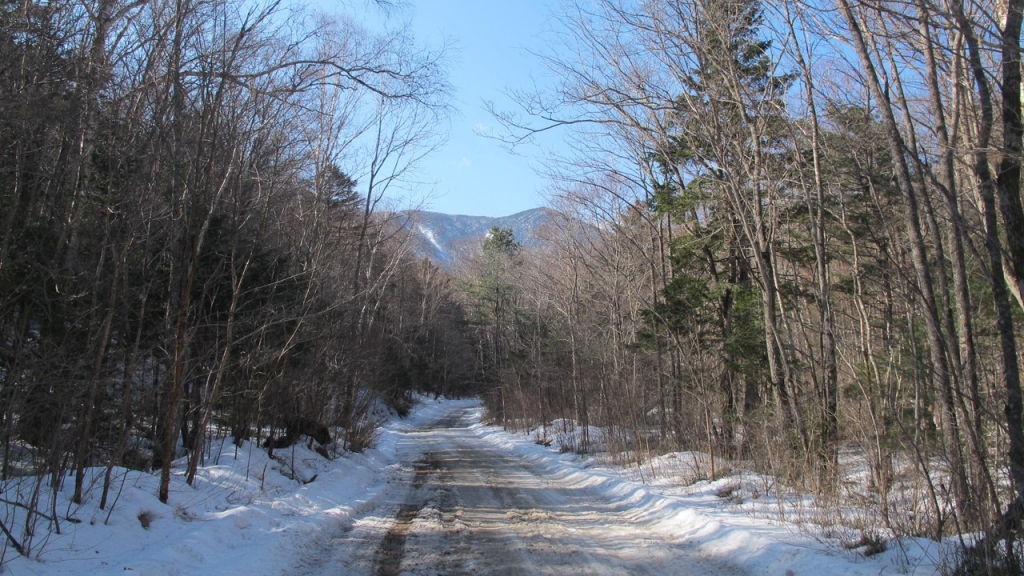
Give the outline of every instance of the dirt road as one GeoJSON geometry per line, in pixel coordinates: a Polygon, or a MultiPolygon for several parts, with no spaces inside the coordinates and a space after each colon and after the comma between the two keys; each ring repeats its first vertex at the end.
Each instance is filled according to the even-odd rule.
{"type": "Polygon", "coordinates": [[[303,571],[309,574],[375,574],[379,576],[461,574],[572,574],[729,575],[742,573],[700,557],[697,551],[666,541],[644,529],[634,508],[583,488],[559,486],[557,479],[531,469],[530,465],[485,443],[467,427],[472,423],[466,410],[456,410],[428,427],[405,433],[398,446],[404,464],[395,471],[389,486],[357,520],[341,528],[336,536],[323,544],[321,557],[307,563],[303,571]]]}

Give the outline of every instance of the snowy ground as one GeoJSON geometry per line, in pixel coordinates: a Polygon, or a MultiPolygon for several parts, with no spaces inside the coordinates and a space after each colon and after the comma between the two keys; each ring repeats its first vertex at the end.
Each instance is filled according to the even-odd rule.
{"type": "MultiPolygon", "coordinates": [[[[61,523],[62,534],[34,538],[31,561],[6,548],[1,573],[10,574],[305,574],[447,574],[451,573],[706,574],[839,575],[934,574],[941,559],[937,547],[925,541],[905,541],[869,558],[840,544],[849,535],[774,521],[768,497],[752,498],[760,478],[742,475],[681,487],[680,471],[693,464],[685,454],[665,456],[646,469],[616,467],[599,458],[566,454],[480,423],[482,408],[473,400],[422,402],[407,419],[387,422],[375,449],[327,461],[301,445],[278,452],[279,461],[247,444],[237,451],[228,442],[216,464],[202,469],[194,488],[176,475],[168,505],[156,500],[157,476],[121,470],[124,486],[110,516],[98,509],[98,488],[80,508],[59,501],[58,513],[81,521],[61,523]]],[[[20,486],[8,482],[0,499],[11,500],[20,486]]],[[[7,507],[8,526],[14,515],[7,507]]]]}

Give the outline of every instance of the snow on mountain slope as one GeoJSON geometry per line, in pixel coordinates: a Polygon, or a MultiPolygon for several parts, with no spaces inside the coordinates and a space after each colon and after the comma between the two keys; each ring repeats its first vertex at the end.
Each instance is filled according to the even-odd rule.
{"type": "Polygon", "coordinates": [[[419,211],[407,213],[413,235],[414,251],[419,256],[427,258],[443,268],[450,268],[461,258],[480,249],[486,235],[494,226],[510,228],[518,242],[527,248],[539,245],[541,241],[537,233],[544,225],[552,222],[555,214],[552,210],[545,208],[537,208],[508,216],[496,218],[490,217],[442,214],[437,212],[419,211]]]}
{"type": "Polygon", "coordinates": [[[421,223],[417,226],[417,230],[436,250],[444,252],[444,248],[437,241],[435,233],[431,229],[425,228],[421,223]]]}

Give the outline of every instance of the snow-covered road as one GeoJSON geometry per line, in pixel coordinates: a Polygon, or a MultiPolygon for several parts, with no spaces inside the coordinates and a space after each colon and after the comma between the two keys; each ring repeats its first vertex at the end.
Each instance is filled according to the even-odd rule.
{"type": "MultiPolygon", "coordinates": [[[[29,558],[0,547],[0,574],[54,576],[134,574],[144,576],[218,576],[229,574],[260,576],[495,574],[680,574],[802,576],[826,574],[857,576],[937,574],[944,559],[938,544],[924,539],[891,540],[887,551],[870,556],[844,545],[858,530],[796,522],[801,510],[768,494],[768,476],[737,470],[711,481],[692,473],[701,455],[683,452],[660,455],[640,466],[618,466],[607,454],[583,455],[558,451],[563,425],[550,426],[552,448],[535,444],[532,435],[512,434],[481,422],[485,411],[479,400],[420,400],[406,419],[384,419],[375,448],[326,460],[303,443],[269,454],[248,441],[237,448],[224,438],[190,486],[184,482],[186,459],[176,460],[169,503],[156,500],[158,475],[145,471],[116,469],[117,497],[106,511],[98,507],[103,468],[90,469],[87,498],[81,505],[72,504],[70,481],[58,491],[56,504],[42,498],[39,509],[62,511],[61,533],[43,531],[48,525],[40,520],[29,558]]],[[[25,534],[23,509],[3,502],[32,494],[37,484],[32,476],[0,482],[0,515],[18,536],[25,534]]],[[[811,507],[806,497],[793,502],[811,507]]]]}
{"type": "Polygon", "coordinates": [[[397,440],[397,452],[402,470],[377,500],[377,504],[325,544],[319,561],[302,566],[305,574],[417,574],[699,574],[728,575],[745,573],[701,556],[696,549],[668,541],[656,531],[647,530],[635,502],[618,500],[596,490],[562,481],[523,459],[486,441],[472,429],[474,411],[456,405],[430,425],[406,431],[397,440]]]}

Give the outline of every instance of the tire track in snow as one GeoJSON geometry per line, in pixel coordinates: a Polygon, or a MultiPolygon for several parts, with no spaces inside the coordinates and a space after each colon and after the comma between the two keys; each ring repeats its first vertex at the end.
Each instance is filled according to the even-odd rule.
{"type": "Polygon", "coordinates": [[[645,574],[655,576],[691,574],[729,576],[743,573],[734,567],[700,556],[699,552],[650,532],[648,522],[638,522],[636,503],[595,490],[594,486],[564,483],[564,477],[504,449],[485,442],[473,431],[474,412],[460,407],[441,417],[433,426],[408,429],[398,443],[399,477],[346,532],[334,539],[329,551],[305,574],[358,574],[434,576],[463,574],[520,575],[596,575],[645,574]]]}
{"type": "Polygon", "coordinates": [[[440,468],[439,462],[431,454],[427,454],[425,458],[415,464],[415,474],[408,494],[395,517],[395,524],[388,531],[377,552],[376,571],[377,576],[397,576],[400,572],[402,560],[405,552],[406,543],[411,526],[427,503],[420,493],[422,487],[427,481],[430,474],[440,468]]]}

